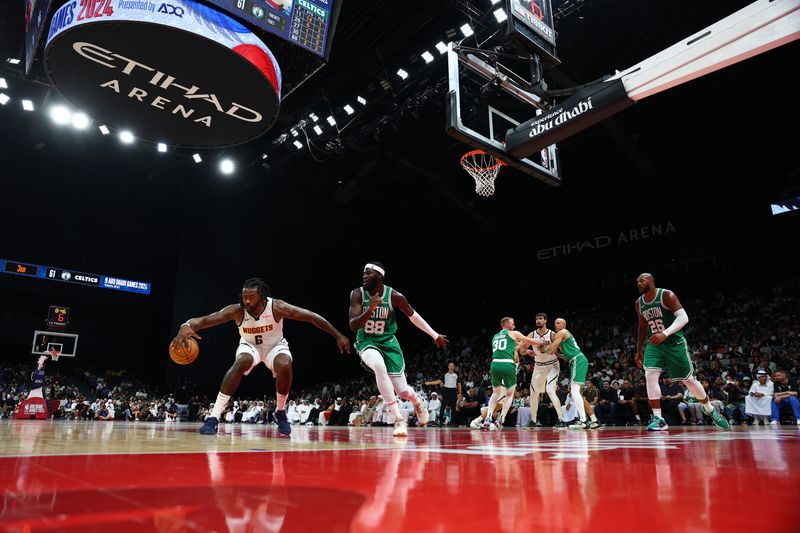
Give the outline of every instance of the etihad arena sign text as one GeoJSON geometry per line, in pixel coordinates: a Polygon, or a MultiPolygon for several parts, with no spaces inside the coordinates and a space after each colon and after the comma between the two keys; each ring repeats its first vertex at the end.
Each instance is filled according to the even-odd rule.
{"type": "Polygon", "coordinates": [[[53,85],[76,107],[113,127],[128,129],[141,138],[187,147],[218,147],[238,144],[254,139],[268,130],[276,120],[280,103],[281,71],[272,53],[252,32],[228,16],[190,0],[153,1],[147,0],[70,0],[54,13],[48,32],[44,59],[45,69],[53,85]]]}

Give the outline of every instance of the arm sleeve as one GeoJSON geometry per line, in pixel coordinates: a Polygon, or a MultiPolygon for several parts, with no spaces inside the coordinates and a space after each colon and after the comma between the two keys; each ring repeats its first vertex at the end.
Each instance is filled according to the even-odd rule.
{"type": "Polygon", "coordinates": [[[667,337],[681,330],[689,321],[688,316],[685,310],[682,308],[675,312],[675,319],[673,323],[665,330],[663,332],[667,337]]]}
{"type": "Polygon", "coordinates": [[[438,338],[439,334],[415,311],[414,314],[409,317],[410,321],[418,328],[426,333],[434,339],[438,338]]]}

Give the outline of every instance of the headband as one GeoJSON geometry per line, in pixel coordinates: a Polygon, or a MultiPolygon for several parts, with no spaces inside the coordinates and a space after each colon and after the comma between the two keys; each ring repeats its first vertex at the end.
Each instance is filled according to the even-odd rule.
{"type": "Polygon", "coordinates": [[[364,268],[365,270],[367,269],[371,269],[377,272],[383,276],[385,276],[385,270],[381,267],[372,263],[367,263],[364,268]]]}

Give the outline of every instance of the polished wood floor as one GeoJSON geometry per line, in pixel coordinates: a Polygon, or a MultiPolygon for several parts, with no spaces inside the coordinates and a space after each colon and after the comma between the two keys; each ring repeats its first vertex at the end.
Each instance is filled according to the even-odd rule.
{"type": "Polygon", "coordinates": [[[488,530],[505,532],[549,531],[798,531],[800,520],[800,427],[745,427],[723,432],[710,428],[677,428],[651,435],[639,429],[605,428],[597,431],[507,430],[499,432],[414,428],[407,438],[392,438],[390,428],[294,428],[291,439],[279,438],[275,427],[245,425],[223,426],[217,436],[198,435],[196,424],[46,421],[1,421],[0,426],[0,486],[3,496],[0,531],[87,531],[320,532],[431,532],[488,530]]]}

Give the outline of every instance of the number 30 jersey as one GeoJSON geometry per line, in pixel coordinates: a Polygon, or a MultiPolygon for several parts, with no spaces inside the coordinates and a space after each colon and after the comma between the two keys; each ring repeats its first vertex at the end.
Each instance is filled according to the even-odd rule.
{"type": "Polygon", "coordinates": [[[275,321],[273,307],[273,298],[267,298],[267,302],[264,309],[259,317],[255,318],[244,309],[244,318],[239,327],[241,342],[249,344],[260,350],[268,350],[274,347],[284,339],[282,329],[282,321],[275,321]]]}
{"type": "MultiPolygon", "coordinates": [[[[647,323],[648,330],[647,337],[663,331],[671,326],[675,319],[673,312],[664,305],[662,300],[664,289],[658,287],[655,297],[652,302],[645,301],[645,295],[641,295],[639,299],[639,311],[641,315],[647,323]]],[[[680,344],[684,339],[683,331],[678,331],[667,338],[662,344],[669,345],[673,345],[680,344]]]]}
{"type": "MultiPolygon", "coordinates": [[[[368,340],[379,342],[393,337],[397,329],[395,313],[391,303],[392,288],[385,285],[381,303],[373,310],[372,314],[363,327],[358,330],[356,334],[356,342],[359,343],[368,340]]],[[[368,310],[370,297],[369,293],[363,287],[361,288],[362,300],[362,312],[368,310]]]]}

